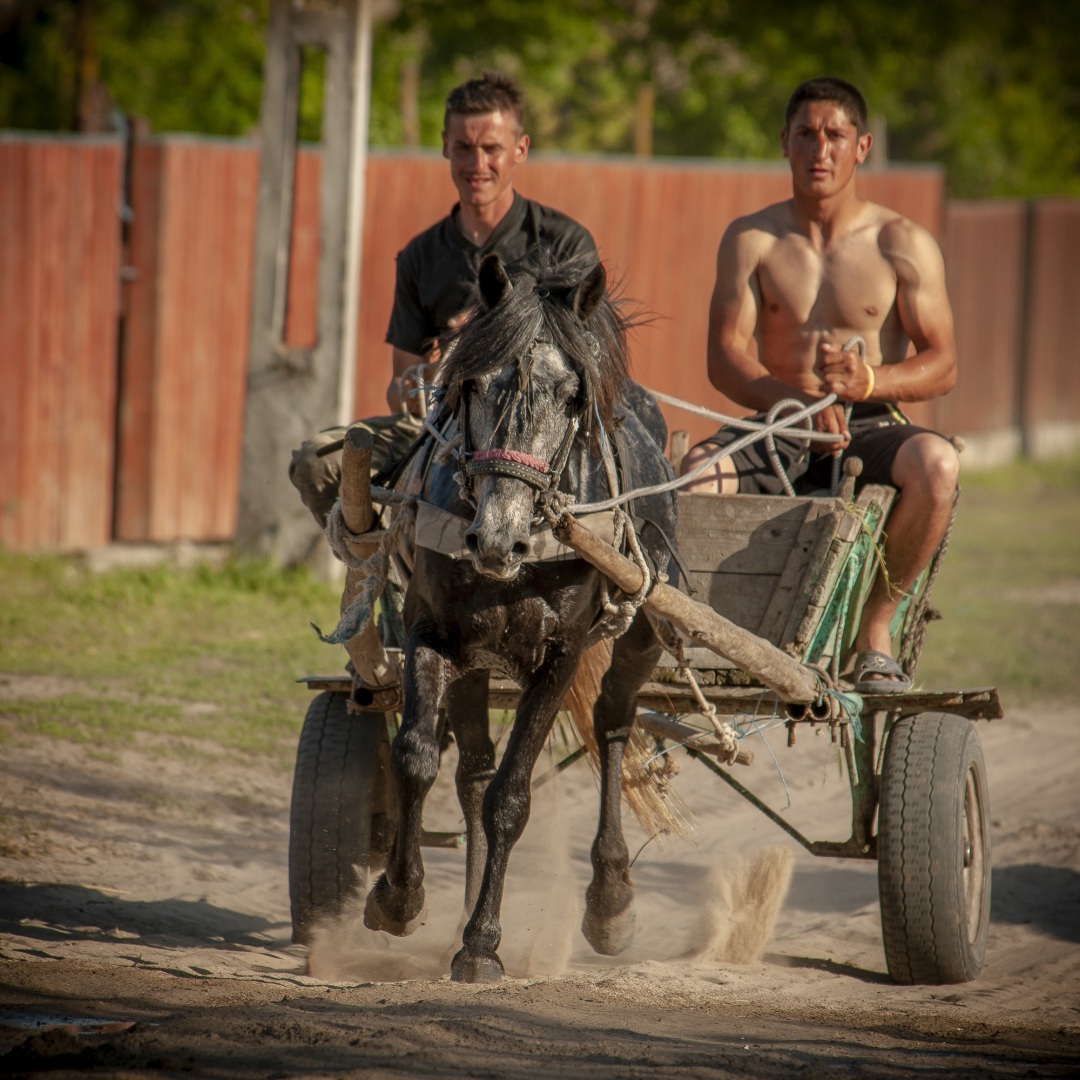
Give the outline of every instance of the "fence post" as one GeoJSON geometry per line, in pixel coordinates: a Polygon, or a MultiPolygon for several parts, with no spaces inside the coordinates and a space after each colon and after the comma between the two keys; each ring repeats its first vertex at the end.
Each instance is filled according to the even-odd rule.
{"type": "Polygon", "coordinates": [[[352,390],[342,346],[354,345],[355,303],[347,303],[346,290],[357,289],[358,250],[345,233],[358,230],[360,208],[349,204],[363,195],[352,174],[365,166],[352,142],[366,137],[366,126],[354,114],[366,104],[366,94],[357,93],[357,70],[367,76],[366,49],[370,48],[370,0],[347,0],[333,7],[316,7],[288,0],[272,0],[268,27],[260,133],[261,151],[248,363],[236,541],[237,549],[287,564],[305,560],[318,545],[318,529],[287,479],[291,451],[315,431],[337,424],[349,406],[339,399],[352,390]],[[326,53],[322,146],[322,166],[316,343],[310,347],[289,345],[285,332],[302,47],[321,47],[326,53]]]}

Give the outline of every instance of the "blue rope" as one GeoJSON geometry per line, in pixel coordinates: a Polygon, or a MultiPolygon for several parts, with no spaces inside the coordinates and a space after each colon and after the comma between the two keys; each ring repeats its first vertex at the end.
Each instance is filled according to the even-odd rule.
{"type": "Polygon", "coordinates": [[[854,693],[845,693],[834,689],[824,690],[824,696],[835,698],[839,702],[857,740],[863,741],[863,730],[861,717],[863,702],[862,696],[854,693]]]}

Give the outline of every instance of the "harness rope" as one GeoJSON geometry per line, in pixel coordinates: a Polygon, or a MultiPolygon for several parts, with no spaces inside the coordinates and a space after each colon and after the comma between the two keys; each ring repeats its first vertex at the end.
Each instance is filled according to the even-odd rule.
{"type": "MultiPolygon", "coordinates": [[[[852,350],[857,351],[860,359],[865,366],[866,362],[866,345],[864,340],[861,336],[855,335],[848,340],[841,348],[841,352],[852,350]]],[[[841,474],[843,451],[834,455],[832,478],[832,492],[835,496],[839,489],[841,474]]],[[[846,429],[849,425],[853,409],[853,402],[848,402],[845,407],[844,415],[846,429]]]]}
{"type": "Polygon", "coordinates": [[[363,582],[357,594],[342,614],[337,625],[330,634],[324,636],[318,626],[312,624],[322,641],[329,644],[343,644],[360,632],[372,617],[376,601],[385,589],[390,571],[390,556],[415,522],[415,504],[404,504],[394,515],[389,529],[376,528],[364,534],[352,534],[345,525],[339,499],[335,503],[327,519],[326,534],[333,553],[349,568],[362,572],[363,582]],[[357,556],[352,548],[359,543],[374,543],[374,550],[366,557],[357,556]]]}
{"type": "MultiPolygon", "coordinates": [[[[837,442],[840,436],[795,427],[839,400],[833,393],[808,406],[789,398],[799,409],[797,413],[762,423],[723,415],[653,390],[648,390],[657,400],[691,412],[717,419],[729,426],[745,430],[747,434],[721,449],[686,474],[664,483],[638,488],[599,502],[566,504],[564,510],[574,515],[613,509],[633,499],[675,490],[692,483],[722,458],[736,452],[755,441],[782,430],[787,437],[812,442],[837,442]]],[[[372,500],[386,506],[402,504],[413,499],[391,488],[372,486],[372,500]]],[[[429,422],[425,427],[440,442],[445,458],[459,450],[461,435],[449,440],[429,422]]]]}
{"type": "Polygon", "coordinates": [[[836,394],[831,394],[808,406],[804,406],[799,401],[800,411],[788,417],[778,418],[764,424],[742,419],[732,420],[732,425],[750,429],[747,434],[719,450],[688,473],[663,483],[635,489],[604,501],[577,504],[570,513],[596,512],[611,509],[633,499],[675,490],[693,482],[723,458],[729,456],[755,441],[774,432],[784,430],[790,438],[836,442],[839,436],[802,429],[794,429],[794,425],[832,405],[837,399],[836,394]]]}

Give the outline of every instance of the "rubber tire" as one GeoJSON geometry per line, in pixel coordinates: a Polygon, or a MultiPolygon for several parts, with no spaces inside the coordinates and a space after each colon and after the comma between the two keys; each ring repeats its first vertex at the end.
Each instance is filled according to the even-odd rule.
{"type": "Polygon", "coordinates": [[[972,723],[950,714],[929,713],[896,721],[888,737],[883,761],[878,816],[878,870],[882,928],[887,968],[894,982],[904,984],[952,984],[974,980],[983,967],[989,926],[991,850],[987,778],[981,743],[972,723]]]}
{"type": "Polygon", "coordinates": [[[389,780],[389,744],[385,713],[350,714],[347,709],[348,694],[337,690],[318,693],[309,706],[300,735],[292,790],[288,870],[294,943],[309,944],[314,926],[320,919],[340,914],[343,904],[364,886],[368,871],[383,864],[392,834],[389,780]]]}

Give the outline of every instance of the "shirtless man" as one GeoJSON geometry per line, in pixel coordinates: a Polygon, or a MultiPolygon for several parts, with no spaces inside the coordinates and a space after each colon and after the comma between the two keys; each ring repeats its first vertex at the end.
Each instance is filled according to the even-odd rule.
{"type": "MultiPolygon", "coordinates": [[[[817,78],[797,87],[789,102],[781,141],[792,175],[793,198],[732,222],[721,239],[709,318],[707,364],[711,383],[732,401],[763,414],[781,399],[794,398],[808,404],[832,392],[840,400],[814,416],[816,430],[841,436],[836,444],[813,443],[811,455],[799,455],[805,443],[776,439],[798,491],[829,487],[833,452],[848,452],[863,459],[862,481],[892,483],[900,492],[889,518],[884,550],[888,575],[879,575],[865,606],[855,643],[852,681],[865,692],[902,692],[911,682],[891,656],[889,624],[903,596],[932,557],[948,525],[960,468],[956,451],[945,437],[910,424],[897,407],[900,403],[930,400],[948,392],[957,380],[953,324],[940,249],[928,231],[889,209],[858,198],[854,179],[871,146],[864,99],[854,86],[836,78],[817,78]],[[858,336],[865,342],[865,360],[854,347],[842,347],[858,336]],[[844,422],[847,403],[854,403],[850,423],[844,422]]],[[[781,491],[760,442],[719,461],[690,490],[728,493],[781,491]]],[[[689,472],[743,432],[725,429],[688,453],[681,470],[689,472]]]]}

